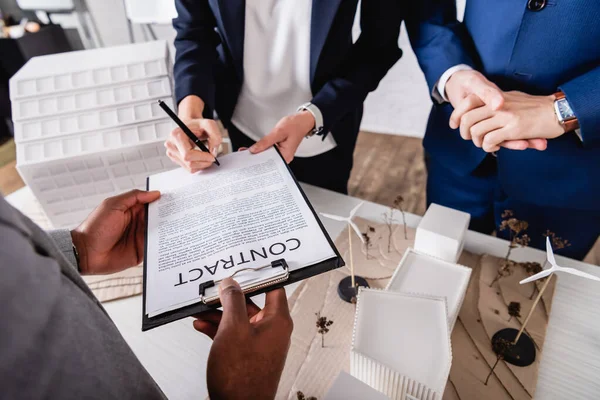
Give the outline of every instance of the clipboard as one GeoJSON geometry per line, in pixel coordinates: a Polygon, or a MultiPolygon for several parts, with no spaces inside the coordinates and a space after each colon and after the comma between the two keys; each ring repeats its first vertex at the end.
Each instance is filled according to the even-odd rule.
{"type": "MultiPolygon", "coordinates": [[[[269,264],[253,269],[257,272],[272,267],[274,279],[267,279],[259,285],[246,287],[240,284],[247,298],[274,290],[344,266],[345,263],[335,245],[293,173],[281,155],[280,151],[275,147],[277,152],[283,161],[295,184],[309,208],[335,255],[334,257],[313,265],[307,266],[298,270],[290,271],[285,259],[278,259],[269,264]]],[[[198,314],[211,309],[217,309],[221,306],[218,296],[218,281],[203,282],[198,285],[199,302],[174,310],[169,311],[150,318],[146,312],[147,259],[145,255],[143,263],[143,289],[142,312],[142,331],[147,331],[171,322],[198,314]]],[[[148,220],[146,216],[145,253],[148,254],[148,220]]],[[[146,180],[146,190],[149,190],[150,177],[146,180]]],[[[253,274],[248,268],[243,270],[247,273],[253,274]]],[[[231,275],[236,275],[243,271],[239,270],[231,275]]],[[[146,205],[146,215],[148,217],[148,205],[146,205]]]]}

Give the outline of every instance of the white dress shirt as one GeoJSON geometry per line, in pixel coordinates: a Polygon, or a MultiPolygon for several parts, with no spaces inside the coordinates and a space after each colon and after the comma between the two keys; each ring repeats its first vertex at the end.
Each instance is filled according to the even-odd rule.
{"type": "Polygon", "coordinates": [[[455,72],[466,70],[472,70],[473,68],[465,64],[461,64],[454,66],[445,71],[436,84],[433,89],[432,97],[440,104],[449,101],[446,95],[445,88],[448,81],[455,72]]]}
{"type": "MultiPolygon", "coordinates": [[[[312,0],[246,0],[244,48],[244,81],[231,122],[244,134],[256,141],[269,134],[281,118],[296,113],[298,107],[310,101],[313,97],[310,80],[310,47],[312,0]]],[[[324,153],[334,148],[336,143],[331,133],[323,141],[321,136],[315,136],[303,140],[296,153],[296,157],[310,157],[324,153]]]]}

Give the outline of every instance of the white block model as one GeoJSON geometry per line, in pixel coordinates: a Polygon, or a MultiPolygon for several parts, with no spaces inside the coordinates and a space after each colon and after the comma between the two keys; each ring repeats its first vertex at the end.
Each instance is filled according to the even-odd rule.
{"type": "Polygon", "coordinates": [[[470,218],[469,214],[446,207],[435,204],[431,204],[424,216],[417,229],[415,240],[415,250],[453,263],[457,261],[463,249],[465,235],[468,229],[470,218]]]}
{"type": "Polygon", "coordinates": [[[451,367],[452,355],[450,336],[447,323],[447,307],[443,298],[412,295],[374,289],[360,289],[357,304],[353,340],[351,352],[351,375],[393,399],[441,400],[451,367]]]}
{"type": "Polygon", "coordinates": [[[163,143],[175,125],[158,106],[157,100],[162,99],[173,108],[172,71],[168,47],[165,41],[147,43],[67,53],[33,58],[10,80],[10,87],[17,152],[17,168],[24,181],[32,190],[55,227],[71,227],[82,221],[104,198],[135,188],[144,189],[147,175],[175,168],[165,154],[163,143]]]}
{"type": "Polygon", "coordinates": [[[464,299],[472,271],[470,268],[452,263],[421,253],[409,248],[405,253],[399,265],[387,286],[386,290],[395,292],[440,297],[445,298],[448,309],[448,326],[451,333],[454,326],[464,299]]]}
{"type": "Polygon", "coordinates": [[[388,400],[389,398],[382,393],[375,390],[361,381],[342,371],[338,376],[325,396],[325,400],[388,400]]]}

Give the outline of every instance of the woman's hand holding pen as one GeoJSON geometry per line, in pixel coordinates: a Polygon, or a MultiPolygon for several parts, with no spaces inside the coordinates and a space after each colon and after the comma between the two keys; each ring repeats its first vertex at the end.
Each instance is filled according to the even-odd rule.
{"type": "Polygon", "coordinates": [[[174,129],[165,143],[166,151],[167,156],[175,163],[192,173],[208,168],[214,164],[218,149],[222,142],[221,130],[215,120],[202,118],[202,113],[204,108],[204,104],[200,98],[196,96],[188,96],[181,101],[179,105],[179,116],[187,126],[196,136],[202,140],[208,140],[207,146],[211,153],[203,152],[190,140],[180,128],[174,129]]]}

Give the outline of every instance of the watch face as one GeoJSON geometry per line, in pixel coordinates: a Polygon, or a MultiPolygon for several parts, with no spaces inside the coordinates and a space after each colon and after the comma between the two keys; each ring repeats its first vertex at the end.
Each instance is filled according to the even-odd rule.
{"type": "Polygon", "coordinates": [[[568,120],[574,118],[575,116],[567,100],[565,99],[561,99],[557,101],[557,107],[561,117],[562,117],[562,120],[568,120]]]}

